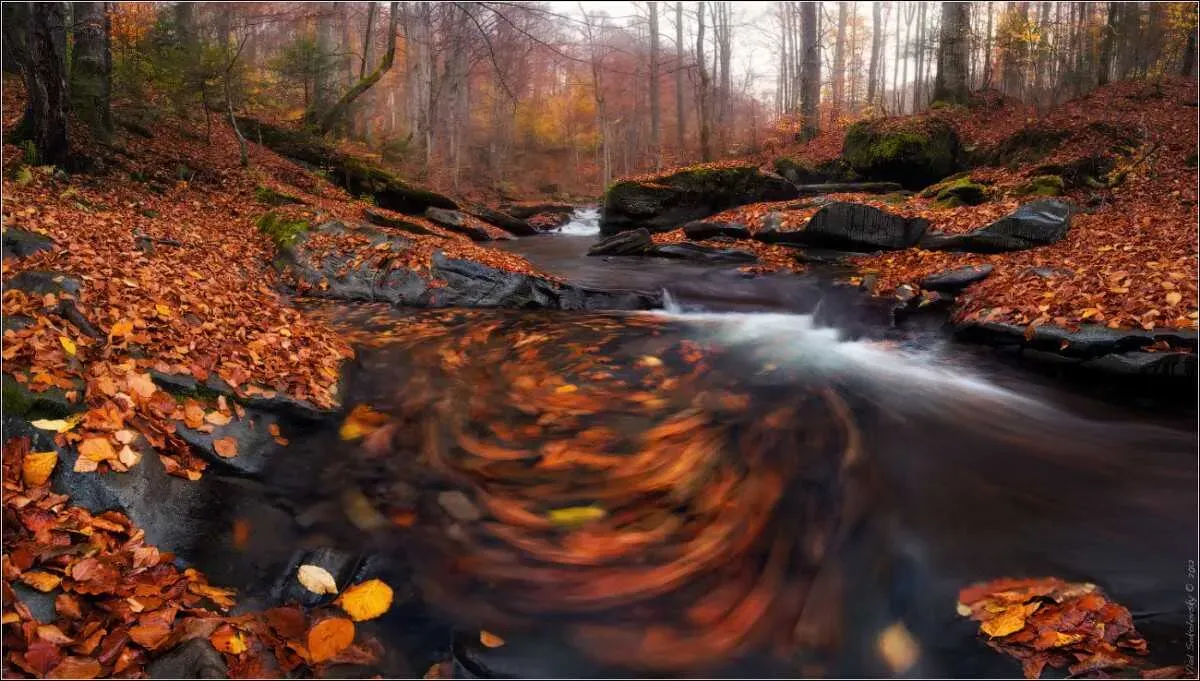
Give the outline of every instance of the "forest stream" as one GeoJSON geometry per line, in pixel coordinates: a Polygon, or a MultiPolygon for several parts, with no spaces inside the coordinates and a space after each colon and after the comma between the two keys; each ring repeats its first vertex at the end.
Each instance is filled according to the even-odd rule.
{"type": "Polygon", "coordinates": [[[456,624],[501,632],[506,645],[490,649],[467,635],[454,643],[456,676],[809,675],[1014,676],[1018,663],[986,646],[972,623],[955,614],[958,590],[976,582],[1004,577],[1053,577],[1094,584],[1128,609],[1149,645],[1148,663],[1177,664],[1184,656],[1194,609],[1186,590],[1195,550],[1196,441],[1189,416],[1101,402],[949,341],[941,331],[892,329],[877,301],[815,275],[745,278],[736,271],[659,259],[586,257],[596,214],[583,210],[558,233],[508,241],[505,248],[574,283],[605,289],[664,290],[665,310],[636,313],[463,310],[407,312],[370,306],[320,308],[364,346],[347,378],[344,408],[350,415],[385,412],[393,421],[359,443],[313,437],[287,460],[286,504],[308,523],[300,533],[387,558],[433,608],[410,607],[381,621],[395,639],[411,640],[407,670],[421,665],[433,643],[456,624]],[[345,512],[362,531],[347,534],[344,522],[301,510],[366,497],[374,508],[345,512]],[[416,517],[401,533],[372,517],[416,517]],[[910,646],[894,651],[898,621],[910,646]]]}

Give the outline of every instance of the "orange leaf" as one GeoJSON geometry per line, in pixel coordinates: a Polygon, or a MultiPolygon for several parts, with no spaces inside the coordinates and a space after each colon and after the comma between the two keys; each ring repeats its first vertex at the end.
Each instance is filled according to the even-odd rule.
{"type": "Polygon", "coordinates": [[[337,617],[330,617],[315,623],[309,630],[306,637],[306,643],[312,663],[317,663],[329,660],[344,650],[352,643],[355,633],[354,623],[348,619],[337,617]]]}
{"type": "Polygon", "coordinates": [[[25,485],[32,487],[38,487],[46,484],[57,463],[58,457],[56,450],[45,452],[32,452],[26,455],[22,463],[22,475],[25,485]]]}
{"type": "Polygon", "coordinates": [[[221,652],[236,655],[245,652],[248,648],[244,638],[241,633],[235,630],[232,626],[225,624],[220,627],[209,636],[209,639],[215,649],[221,652]]]}
{"type": "Polygon", "coordinates": [[[78,447],[80,456],[86,459],[97,463],[109,460],[113,460],[117,459],[117,455],[110,441],[105,437],[93,437],[84,440],[78,447]]]}
{"type": "Polygon", "coordinates": [[[495,648],[503,646],[505,643],[504,639],[486,630],[480,630],[480,641],[483,646],[490,648],[495,648]]]}
{"type": "Polygon", "coordinates": [[[102,673],[102,668],[99,662],[92,658],[71,656],[65,658],[53,669],[47,674],[47,678],[76,679],[95,679],[102,673]]]}
{"type": "Polygon", "coordinates": [[[62,579],[60,576],[41,571],[32,571],[23,573],[20,577],[21,581],[39,591],[44,593],[49,592],[58,587],[62,579]]]}
{"type": "Polygon", "coordinates": [[[390,609],[393,598],[393,591],[390,586],[378,579],[372,579],[350,587],[334,602],[340,607],[356,622],[374,619],[384,614],[390,609]]]}
{"type": "Polygon", "coordinates": [[[231,436],[213,440],[214,451],[220,456],[224,458],[231,458],[237,456],[238,452],[238,447],[236,439],[231,436]]]}

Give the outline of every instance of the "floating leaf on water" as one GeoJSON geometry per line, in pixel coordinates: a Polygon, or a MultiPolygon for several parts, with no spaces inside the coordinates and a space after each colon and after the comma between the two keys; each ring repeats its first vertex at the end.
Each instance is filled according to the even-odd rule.
{"type": "Polygon", "coordinates": [[[297,579],[307,590],[317,594],[338,594],[337,582],[329,571],[317,565],[305,564],[298,568],[297,579]]]}
{"type": "Polygon", "coordinates": [[[374,619],[381,616],[390,609],[393,599],[393,591],[390,586],[378,579],[372,579],[350,587],[334,602],[340,607],[356,622],[374,619]]]}
{"type": "Polygon", "coordinates": [[[554,509],[546,513],[546,518],[556,525],[565,526],[579,525],[603,518],[607,515],[606,509],[594,506],[582,506],[554,509]]]}
{"type": "Polygon", "coordinates": [[[505,645],[505,640],[497,635],[486,630],[480,630],[480,640],[481,644],[488,648],[497,648],[505,645]]]}

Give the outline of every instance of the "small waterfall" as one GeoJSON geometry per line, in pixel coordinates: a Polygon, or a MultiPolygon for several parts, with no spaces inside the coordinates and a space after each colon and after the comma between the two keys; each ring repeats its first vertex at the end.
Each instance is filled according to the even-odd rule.
{"type": "Polygon", "coordinates": [[[554,233],[573,236],[598,236],[600,231],[599,226],[600,212],[598,207],[578,207],[573,211],[570,221],[557,229],[554,233]]]}

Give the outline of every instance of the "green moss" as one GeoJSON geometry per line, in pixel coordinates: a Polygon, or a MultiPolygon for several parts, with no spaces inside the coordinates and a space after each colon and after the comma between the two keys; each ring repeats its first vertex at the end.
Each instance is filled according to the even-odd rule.
{"type": "Polygon", "coordinates": [[[290,220],[274,212],[270,211],[261,216],[256,223],[259,231],[269,236],[278,249],[283,250],[292,246],[300,236],[308,232],[312,225],[306,220],[290,220]]]}
{"type": "Polygon", "coordinates": [[[907,202],[909,198],[908,194],[901,192],[892,192],[878,197],[884,202],[890,205],[901,205],[907,202]]]}
{"type": "Polygon", "coordinates": [[[25,165],[32,166],[38,165],[39,157],[38,151],[34,142],[27,139],[21,145],[22,152],[25,165]]]}
{"type": "Polygon", "coordinates": [[[949,124],[939,120],[915,119],[901,123],[899,127],[884,128],[881,120],[861,121],[850,126],[844,139],[842,158],[850,169],[870,179],[899,182],[907,187],[915,189],[937,181],[954,172],[958,166],[960,145],[957,134],[949,124]]]}
{"type": "Polygon", "coordinates": [[[967,174],[958,174],[942,182],[929,186],[919,194],[923,198],[934,198],[940,206],[953,207],[964,205],[976,205],[986,202],[990,197],[990,191],[984,184],[973,181],[967,174]]]}
{"type": "Polygon", "coordinates": [[[261,185],[255,188],[255,196],[258,201],[267,205],[274,206],[280,206],[288,204],[303,204],[304,202],[297,197],[278,191],[266,186],[261,185]]]}
{"type": "Polygon", "coordinates": [[[26,185],[33,181],[33,175],[28,165],[22,165],[17,170],[15,176],[15,180],[18,185],[26,185]]]}
{"type": "MultiPolygon", "coordinates": [[[[0,405],[5,413],[32,419],[47,418],[60,418],[71,414],[75,409],[73,404],[67,400],[66,394],[62,389],[55,387],[42,392],[34,392],[7,374],[3,374],[0,390],[0,405]]],[[[81,382],[79,388],[83,387],[81,382]]]]}
{"type": "Polygon", "coordinates": [[[19,416],[24,416],[31,410],[33,403],[32,394],[15,380],[5,373],[2,379],[2,405],[4,413],[19,416]]]}
{"type": "Polygon", "coordinates": [[[1057,175],[1039,175],[1029,179],[1029,181],[1017,188],[1013,193],[1018,196],[1059,196],[1063,194],[1065,189],[1063,178],[1057,175]]]}

